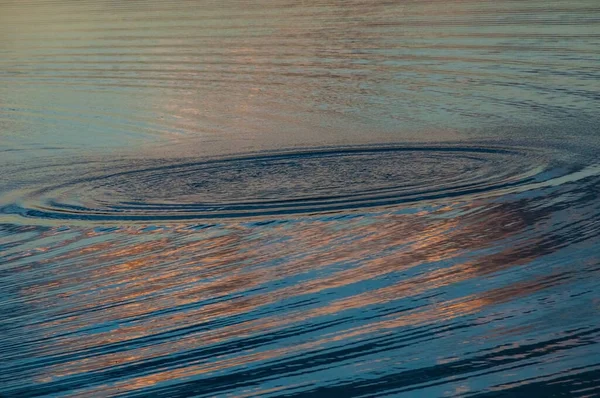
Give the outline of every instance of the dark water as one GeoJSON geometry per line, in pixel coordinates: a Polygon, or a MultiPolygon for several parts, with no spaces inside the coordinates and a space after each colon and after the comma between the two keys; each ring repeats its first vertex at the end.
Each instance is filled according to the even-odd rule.
{"type": "Polygon", "coordinates": [[[0,397],[56,396],[405,397],[487,396],[494,397],[600,396],[600,4],[597,0],[549,1],[174,1],[0,1],[0,397]]]}

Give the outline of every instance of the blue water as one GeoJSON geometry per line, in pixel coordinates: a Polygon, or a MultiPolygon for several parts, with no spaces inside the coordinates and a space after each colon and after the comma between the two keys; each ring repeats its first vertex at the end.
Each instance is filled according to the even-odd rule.
{"type": "Polygon", "coordinates": [[[597,0],[519,1],[212,1],[0,1],[0,397],[68,396],[263,397],[507,397],[600,397],[600,4],[597,0]]]}

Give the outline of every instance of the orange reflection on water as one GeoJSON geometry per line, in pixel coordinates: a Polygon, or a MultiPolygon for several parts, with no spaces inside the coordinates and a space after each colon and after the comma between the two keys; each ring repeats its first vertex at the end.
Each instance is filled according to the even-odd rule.
{"type": "MultiPolygon", "coordinates": [[[[482,215],[446,218],[440,217],[449,207],[432,219],[421,213],[418,217],[387,215],[364,222],[361,218],[350,221],[342,227],[317,220],[290,226],[274,226],[258,234],[251,228],[239,226],[222,235],[214,236],[191,233],[174,241],[165,239],[112,249],[98,255],[104,261],[100,267],[95,258],[88,261],[94,280],[103,281],[105,287],[92,292],[78,288],[65,298],[63,313],[82,312],[60,323],[46,322],[47,343],[39,352],[46,355],[71,350],[84,350],[105,345],[131,341],[131,348],[108,354],[97,355],[47,367],[45,377],[58,378],[166,356],[231,340],[273,331],[343,312],[416,296],[507,267],[513,267],[529,260],[512,253],[522,253],[522,248],[509,248],[472,260],[461,260],[455,265],[434,268],[380,288],[334,300],[314,309],[288,311],[285,317],[274,315],[255,317],[208,330],[193,329],[177,338],[154,342],[151,346],[135,346],[135,341],[151,336],[251,313],[286,299],[316,294],[413,268],[423,264],[457,260],[466,251],[493,245],[496,237],[504,238],[521,230],[518,214],[493,209],[482,215]],[[84,334],[74,333],[91,323],[116,322],[120,324],[108,330],[84,334]],[[314,272],[318,273],[309,279],[261,292],[263,288],[288,278],[314,272]],[[53,337],[58,331],[70,333],[69,337],[57,340],[53,337]],[[196,305],[204,300],[211,300],[220,296],[228,299],[196,305]],[[268,263],[278,258],[287,258],[275,266],[268,263]],[[483,226],[482,231],[471,229],[471,225],[483,226]],[[492,215],[494,220],[482,224],[478,219],[490,220],[492,215]]],[[[427,307],[425,311],[410,311],[399,317],[352,329],[300,347],[311,347],[393,329],[449,319],[474,313],[488,306],[510,299],[512,295],[502,296],[500,292],[476,295],[427,307]]],[[[161,381],[247,363],[289,353],[287,349],[238,357],[236,361],[225,360],[218,365],[201,365],[157,375],[161,381]]],[[[68,273],[61,286],[80,283],[78,279],[69,279],[68,273]]],[[[534,290],[527,284],[524,294],[534,290]]],[[[515,298],[519,291],[510,291],[515,298]]]]}
{"type": "MultiPolygon", "coordinates": [[[[103,280],[118,277],[119,285],[115,287],[111,286],[92,292],[76,292],[77,302],[70,303],[69,312],[82,311],[98,307],[99,292],[106,298],[99,311],[94,311],[94,322],[105,321],[134,317],[196,302],[218,294],[229,294],[273,282],[278,278],[288,277],[295,274],[362,257],[377,246],[388,247],[393,243],[395,230],[379,231],[371,225],[353,230],[364,235],[364,239],[353,250],[341,245],[324,256],[320,253],[309,255],[279,267],[273,273],[270,268],[252,267],[248,260],[256,261],[272,253],[260,253],[260,245],[253,246],[257,250],[247,249],[239,252],[229,249],[219,252],[223,257],[213,257],[218,263],[206,263],[203,256],[198,260],[204,263],[201,267],[191,261],[179,262],[177,270],[166,267],[158,273],[146,274],[146,270],[154,272],[153,264],[166,261],[164,254],[185,258],[187,252],[196,253],[200,250],[197,244],[179,245],[177,251],[167,250],[164,245],[158,247],[160,254],[153,254],[107,268],[105,274],[96,278],[103,280]],[[174,287],[179,288],[171,294],[163,295],[158,293],[174,287]],[[189,271],[194,269],[202,271],[198,276],[189,271]],[[227,272],[222,268],[227,265],[227,272]]],[[[315,292],[356,282],[368,277],[397,270],[398,266],[387,258],[377,258],[356,269],[338,272],[328,277],[309,281],[297,286],[285,287],[267,294],[236,298],[221,303],[209,304],[197,309],[171,315],[156,315],[151,322],[143,321],[106,332],[65,342],[51,350],[91,346],[101,342],[105,343],[122,341],[171,330],[216,318],[244,313],[282,299],[315,292]]],[[[315,246],[325,248],[344,231],[328,231],[324,224],[322,229],[308,231],[294,238],[296,250],[304,239],[309,246],[305,252],[310,253],[315,250],[315,246]]],[[[229,236],[226,240],[216,241],[218,247],[242,247],[229,236]]],[[[70,317],[70,325],[75,331],[79,326],[70,317]]],[[[133,246],[136,253],[147,246],[133,246]]],[[[119,257],[126,255],[122,250],[117,250],[119,257]]],[[[79,324],[91,321],[82,319],[79,324]]],[[[62,283],[69,284],[68,277],[62,283]]]]}
{"type": "MultiPolygon", "coordinates": [[[[246,366],[253,363],[266,361],[290,355],[294,353],[307,352],[318,349],[322,350],[327,344],[380,334],[401,327],[410,327],[428,323],[444,321],[474,313],[488,306],[508,301],[520,296],[527,295],[544,288],[549,283],[557,283],[553,275],[523,282],[503,288],[495,289],[480,295],[471,295],[459,300],[425,310],[413,312],[387,320],[377,322],[373,324],[326,336],[318,340],[290,346],[283,348],[249,354],[202,364],[191,364],[183,368],[155,373],[151,375],[134,378],[126,382],[100,387],[104,391],[128,391],[154,384],[158,382],[210,373],[235,367],[246,366]]],[[[100,390],[94,389],[85,393],[93,395],[100,390]]]]}

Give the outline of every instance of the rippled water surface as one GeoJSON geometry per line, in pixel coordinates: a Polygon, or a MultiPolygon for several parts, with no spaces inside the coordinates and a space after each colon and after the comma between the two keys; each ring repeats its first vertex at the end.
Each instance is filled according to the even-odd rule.
{"type": "Polygon", "coordinates": [[[493,397],[600,396],[600,3],[596,0],[326,1],[12,1],[0,0],[0,397],[62,396],[399,397],[489,396],[493,397]]]}

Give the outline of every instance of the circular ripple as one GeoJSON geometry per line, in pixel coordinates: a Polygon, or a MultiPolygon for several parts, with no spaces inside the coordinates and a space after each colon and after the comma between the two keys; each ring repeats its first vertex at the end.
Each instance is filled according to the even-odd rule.
{"type": "Polygon", "coordinates": [[[93,173],[83,178],[68,180],[30,192],[20,205],[4,206],[4,212],[17,213],[25,216],[60,219],[104,220],[141,220],[145,221],[245,217],[326,212],[457,197],[471,194],[492,193],[498,189],[525,184],[534,180],[540,164],[531,164],[531,158],[519,151],[499,148],[471,147],[379,147],[313,151],[230,158],[198,162],[160,162],[142,167],[130,166],[109,172],[93,173]]]}

